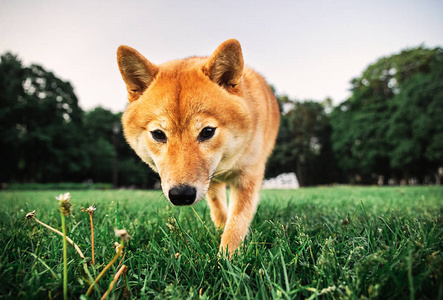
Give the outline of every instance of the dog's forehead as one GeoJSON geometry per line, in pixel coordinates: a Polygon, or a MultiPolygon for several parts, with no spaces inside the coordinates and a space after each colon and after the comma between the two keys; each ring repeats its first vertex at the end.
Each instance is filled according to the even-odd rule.
{"type": "Polygon", "coordinates": [[[211,108],[209,101],[197,89],[195,92],[183,91],[183,87],[176,83],[168,82],[167,93],[164,93],[155,99],[149,97],[144,101],[149,105],[143,108],[146,109],[150,125],[149,127],[159,127],[159,129],[179,131],[192,127],[198,130],[205,126],[217,126],[217,111],[211,108]]]}
{"type": "Polygon", "coordinates": [[[234,115],[238,119],[244,119],[244,106],[238,97],[230,95],[221,87],[210,80],[202,71],[203,61],[196,58],[184,63],[180,61],[168,63],[166,66],[162,65],[159,72],[151,85],[140,100],[132,104],[131,112],[144,114],[145,126],[149,124],[153,127],[157,126],[157,129],[174,130],[184,130],[190,126],[197,129],[207,126],[229,125],[234,115]]]}
{"type": "Polygon", "coordinates": [[[210,114],[214,112],[213,101],[210,101],[211,98],[219,98],[219,87],[208,79],[198,67],[188,67],[186,68],[182,65],[177,65],[176,68],[169,68],[159,73],[151,89],[147,93],[147,100],[155,102],[156,108],[178,117],[182,117],[185,115],[190,115],[202,113],[210,114]]]}

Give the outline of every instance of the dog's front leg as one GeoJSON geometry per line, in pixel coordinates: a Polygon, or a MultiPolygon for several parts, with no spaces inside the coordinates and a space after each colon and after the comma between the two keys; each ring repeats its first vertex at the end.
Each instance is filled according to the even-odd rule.
{"type": "Polygon", "coordinates": [[[209,189],[207,193],[207,201],[210,208],[211,213],[211,217],[216,227],[222,228],[225,226],[227,219],[227,214],[226,191],[226,184],[221,182],[212,181],[210,185],[209,189]]]}
{"type": "Polygon", "coordinates": [[[227,247],[229,252],[229,257],[231,257],[245,237],[248,231],[248,228],[254,216],[259,199],[259,192],[261,184],[261,179],[252,180],[250,179],[241,181],[239,186],[231,186],[229,205],[228,219],[222,237],[220,247],[220,251],[225,252],[227,247]]]}

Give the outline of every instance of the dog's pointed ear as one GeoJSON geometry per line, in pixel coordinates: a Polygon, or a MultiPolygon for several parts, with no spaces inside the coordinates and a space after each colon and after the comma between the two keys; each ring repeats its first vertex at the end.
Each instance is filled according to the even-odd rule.
{"type": "Polygon", "coordinates": [[[244,64],[241,46],[238,41],[234,39],[230,39],[221,44],[212,55],[211,55],[206,64],[203,68],[203,72],[214,82],[225,88],[229,88],[234,87],[240,83],[243,73],[244,64]]]}
{"type": "Polygon", "coordinates": [[[136,50],[130,47],[121,45],[117,51],[117,61],[123,79],[126,84],[128,92],[128,97],[129,101],[137,100],[150,85],[158,72],[158,67],[150,62],[136,50]]]}

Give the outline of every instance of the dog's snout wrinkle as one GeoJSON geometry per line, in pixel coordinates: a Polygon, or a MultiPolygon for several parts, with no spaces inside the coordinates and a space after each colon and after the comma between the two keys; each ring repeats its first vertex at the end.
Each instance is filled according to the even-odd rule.
{"type": "Polygon", "coordinates": [[[197,191],[194,187],[186,185],[180,185],[178,186],[172,187],[169,191],[169,198],[172,203],[173,204],[178,206],[189,205],[193,204],[196,199],[197,191]]]}

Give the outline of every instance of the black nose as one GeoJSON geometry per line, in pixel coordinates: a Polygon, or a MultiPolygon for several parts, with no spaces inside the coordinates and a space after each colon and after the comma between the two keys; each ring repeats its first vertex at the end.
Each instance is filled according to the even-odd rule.
{"type": "Polygon", "coordinates": [[[190,205],[195,201],[197,192],[195,188],[187,185],[182,185],[171,188],[169,191],[169,198],[172,203],[177,206],[190,205]]]}

